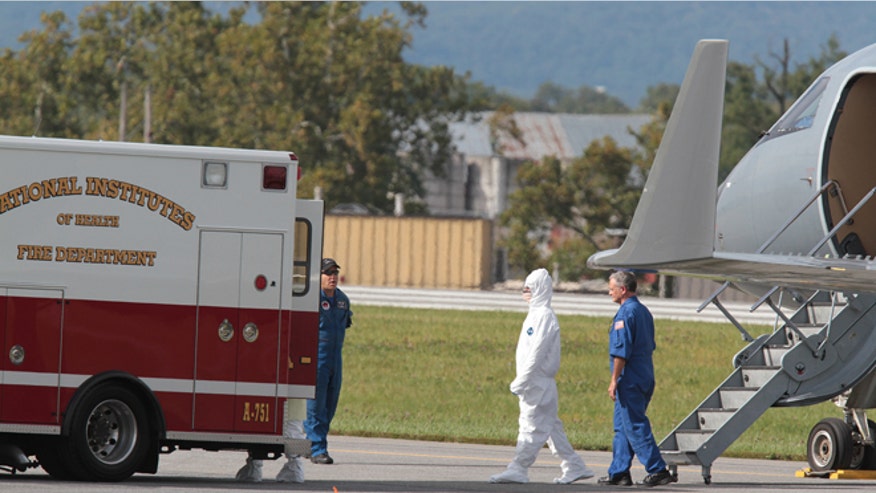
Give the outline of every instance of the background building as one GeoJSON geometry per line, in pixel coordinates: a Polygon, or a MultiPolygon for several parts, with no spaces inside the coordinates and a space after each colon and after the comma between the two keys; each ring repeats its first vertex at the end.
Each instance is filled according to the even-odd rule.
{"type": "Polygon", "coordinates": [[[526,161],[538,161],[552,155],[562,161],[569,161],[581,156],[586,148],[594,141],[610,136],[622,147],[635,147],[637,143],[629,130],[637,131],[652,119],[651,114],[591,115],[518,112],[512,115],[520,134],[520,142],[503,132],[491,132],[489,121],[494,116],[494,112],[480,112],[472,115],[467,121],[452,124],[451,129],[458,152],[447,166],[444,177],[429,177],[425,184],[427,192],[426,205],[433,216],[473,217],[494,219],[506,209],[508,194],[515,190],[517,169],[526,161]]]}

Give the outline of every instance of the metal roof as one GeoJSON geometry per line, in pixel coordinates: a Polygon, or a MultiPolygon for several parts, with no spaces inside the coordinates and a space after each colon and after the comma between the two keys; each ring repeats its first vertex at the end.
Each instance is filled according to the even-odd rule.
{"type": "MultiPolygon", "coordinates": [[[[638,144],[628,130],[629,127],[637,131],[652,119],[652,115],[644,114],[582,115],[527,112],[517,112],[512,115],[522,135],[525,146],[506,136],[500,136],[498,143],[504,157],[512,159],[537,160],[553,155],[561,159],[572,159],[581,156],[590,143],[609,135],[622,147],[634,147],[638,144]]],[[[489,156],[496,155],[491,144],[488,122],[494,112],[479,112],[464,122],[453,123],[450,127],[457,149],[468,156],[489,156]]]]}

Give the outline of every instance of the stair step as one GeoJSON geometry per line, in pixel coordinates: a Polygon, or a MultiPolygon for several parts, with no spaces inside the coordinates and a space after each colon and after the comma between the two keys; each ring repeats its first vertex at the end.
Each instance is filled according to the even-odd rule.
{"type": "Polygon", "coordinates": [[[791,350],[791,346],[783,346],[771,345],[762,347],[765,364],[769,366],[780,366],[782,357],[791,350]]]}
{"type": "Polygon", "coordinates": [[[680,451],[695,451],[713,435],[713,431],[709,430],[676,430],[676,441],[680,451]]]}
{"type": "Polygon", "coordinates": [[[744,367],[741,369],[742,373],[743,385],[747,388],[751,387],[756,388],[760,388],[770,380],[776,373],[780,367],[756,366],[744,367]]]}
{"type": "MultiPolygon", "coordinates": [[[[819,333],[825,328],[825,324],[795,324],[799,330],[806,338],[819,333]]],[[[796,332],[791,329],[786,327],[784,330],[789,344],[791,345],[795,345],[799,343],[800,339],[796,332]]]]}
{"type": "Polygon", "coordinates": [[[738,409],[724,409],[702,408],[697,410],[699,426],[701,430],[708,430],[712,431],[719,428],[730,419],[737,410],[738,409]]]}
{"type": "Polygon", "coordinates": [[[699,460],[697,459],[696,454],[689,452],[674,450],[661,450],[661,456],[668,465],[691,465],[700,464],[699,460]]]}
{"type": "Polygon", "coordinates": [[[831,302],[829,299],[828,301],[811,303],[808,312],[810,317],[813,322],[821,324],[827,323],[830,320],[832,312],[835,315],[841,311],[847,305],[842,302],[833,307],[831,302]]]}
{"type": "Polygon", "coordinates": [[[726,387],[719,390],[722,408],[727,409],[737,409],[742,407],[754,394],[757,390],[756,388],[742,387],[726,387]]]}

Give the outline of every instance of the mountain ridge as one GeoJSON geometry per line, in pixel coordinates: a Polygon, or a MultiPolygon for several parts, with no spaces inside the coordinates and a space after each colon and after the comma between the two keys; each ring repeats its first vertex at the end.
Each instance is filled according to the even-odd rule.
{"type": "MultiPolygon", "coordinates": [[[[705,38],[730,39],[730,60],[752,65],[757,57],[769,63],[771,53],[780,53],[784,39],[789,41],[793,64],[803,64],[810,58],[818,56],[832,34],[836,36],[842,50],[850,53],[876,41],[870,25],[876,16],[876,2],[662,2],[658,1],[570,2],[437,2],[423,2],[429,11],[425,29],[414,27],[412,47],[405,52],[405,59],[413,64],[450,66],[460,73],[470,72],[472,79],[519,97],[531,98],[541,83],[552,82],[567,88],[600,87],[635,109],[649,85],[680,83],[696,41],[705,38]]],[[[54,2],[0,2],[0,47],[21,48],[16,39],[24,32],[40,28],[39,11],[63,10],[72,21],[89,2],[54,2]]],[[[363,8],[367,15],[386,9],[398,12],[397,2],[369,2],[363,8]]],[[[224,2],[206,2],[210,10],[221,10],[224,2]]]]}

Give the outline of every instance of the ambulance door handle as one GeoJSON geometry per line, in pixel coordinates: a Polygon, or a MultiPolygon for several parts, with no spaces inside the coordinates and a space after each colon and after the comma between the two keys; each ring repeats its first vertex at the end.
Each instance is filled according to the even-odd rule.
{"type": "Polygon", "coordinates": [[[231,340],[234,334],[234,328],[232,324],[226,319],[219,324],[218,331],[218,336],[222,342],[227,342],[231,340]]]}
{"type": "Polygon", "coordinates": [[[16,344],[10,349],[9,354],[9,358],[11,362],[15,365],[19,365],[24,362],[25,354],[24,348],[20,345],[16,344]]]}
{"type": "Polygon", "coordinates": [[[243,337],[245,341],[251,343],[257,340],[259,333],[258,326],[254,323],[250,322],[245,325],[242,332],[243,333],[243,337]]]}

